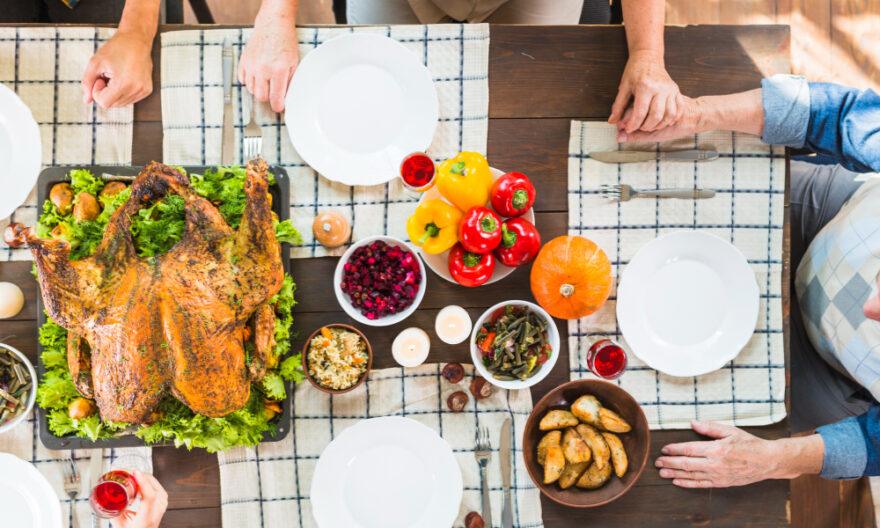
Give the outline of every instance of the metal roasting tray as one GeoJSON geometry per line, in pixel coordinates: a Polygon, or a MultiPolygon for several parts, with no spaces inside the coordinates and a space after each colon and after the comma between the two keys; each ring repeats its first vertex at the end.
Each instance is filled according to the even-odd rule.
{"type": "MultiPolygon", "coordinates": [[[[42,210],[42,205],[48,197],[52,186],[58,183],[71,181],[67,175],[71,170],[86,169],[106,181],[122,181],[129,183],[140,173],[141,167],[121,166],[75,166],[71,167],[52,167],[44,169],[39,176],[37,186],[37,210],[39,215],[42,210]]],[[[94,449],[141,446],[149,445],[133,434],[124,434],[118,437],[103,439],[93,442],[87,438],[72,436],[57,437],[49,430],[47,412],[36,405],[40,440],[45,447],[53,450],[72,449],[94,449]]],[[[269,188],[272,198],[273,209],[281,221],[289,218],[289,178],[284,168],[276,166],[269,169],[275,177],[275,185],[269,188]]],[[[290,382],[285,381],[288,396],[282,403],[282,413],[276,422],[274,430],[264,432],[262,442],[276,442],[285,438],[290,430],[292,407],[292,387],[290,382]]],[[[281,254],[285,273],[290,273],[290,245],[283,242],[281,249],[281,254]]],[[[36,364],[38,378],[42,379],[46,371],[42,361],[43,346],[37,342],[38,357],[36,364]]],[[[42,296],[37,295],[38,324],[40,328],[46,321],[42,296]]],[[[187,173],[201,173],[213,166],[183,166],[187,173]]],[[[150,446],[173,445],[172,443],[150,444],[150,446]]]]}

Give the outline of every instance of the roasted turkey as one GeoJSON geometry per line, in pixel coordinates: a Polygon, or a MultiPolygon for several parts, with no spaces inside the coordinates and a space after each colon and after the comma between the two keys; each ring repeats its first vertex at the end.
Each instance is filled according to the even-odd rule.
{"type": "Polygon", "coordinates": [[[20,233],[34,254],[42,295],[49,317],[68,330],[68,364],[79,393],[96,400],[103,419],[136,423],[154,422],[157,405],[168,391],[196,413],[216,418],[242,408],[249,399],[251,382],[262,379],[274,345],[274,309],[267,302],[282,286],[283,268],[268,193],[268,166],[260,159],[247,164],[246,205],[238,231],[228,226],[214,205],[191,190],[188,178],[178,170],[153,161],[143,169],[131,185],[131,198],[112,215],[99,246],[90,257],[71,262],[69,243],[59,239],[41,239],[29,228],[20,233]],[[185,198],[185,231],[180,241],[164,255],[142,259],[136,254],[130,229],[132,215],[171,192],[185,198]],[[255,348],[246,364],[245,336],[253,332],[255,348]]]}

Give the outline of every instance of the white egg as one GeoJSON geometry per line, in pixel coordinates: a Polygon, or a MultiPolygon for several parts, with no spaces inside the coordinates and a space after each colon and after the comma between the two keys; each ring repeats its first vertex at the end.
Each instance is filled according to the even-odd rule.
{"type": "Polygon", "coordinates": [[[0,319],[4,319],[13,317],[21,311],[24,303],[24,296],[21,289],[15,283],[5,282],[0,282],[0,319]]]}

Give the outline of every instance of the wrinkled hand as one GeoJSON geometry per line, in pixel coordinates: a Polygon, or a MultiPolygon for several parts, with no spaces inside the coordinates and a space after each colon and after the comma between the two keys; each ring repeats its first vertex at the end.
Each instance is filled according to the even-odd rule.
{"type": "Polygon", "coordinates": [[[168,505],[168,498],[167,493],[158,481],[151,475],[135,471],[134,476],[139,488],[141,501],[139,512],[125,511],[121,516],[114,520],[114,524],[122,528],[158,528],[168,505]]]}
{"type": "Polygon", "coordinates": [[[152,63],[150,55],[152,44],[141,37],[122,31],[117,31],[112,38],[102,45],[88,63],[81,82],[84,103],[88,104],[94,101],[104,108],[123,107],[141,100],[152,92],[152,63]]]}
{"type": "Polygon", "coordinates": [[[652,131],[670,126],[681,117],[681,95],[677,85],[668,74],[665,68],[662,55],[652,51],[637,51],[630,54],[619,87],[608,122],[613,124],[619,123],[628,134],[637,130],[652,131]],[[632,98],[632,111],[628,116],[623,114],[632,98]]]}
{"type": "Polygon", "coordinates": [[[625,124],[635,110],[631,107],[627,109],[618,124],[618,142],[656,142],[674,139],[702,131],[703,106],[698,99],[694,99],[684,96],[679,96],[678,108],[680,116],[677,120],[669,125],[648,132],[640,130],[627,132],[625,124]]]}
{"type": "Polygon", "coordinates": [[[717,439],[713,441],[700,441],[674,444],[670,444],[662,448],[663,455],[657,459],[655,464],[660,470],[660,477],[673,479],[673,484],[687,488],[700,488],[740,486],[775,477],[781,457],[778,446],[773,442],[756,437],[736,427],[714,423],[693,421],[692,426],[697,433],[717,439]]]}
{"type": "Polygon", "coordinates": [[[286,93],[291,78],[298,64],[298,46],[295,26],[282,18],[278,20],[271,20],[262,24],[258,22],[240,58],[238,69],[238,80],[247,86],[249,92],[253,94],[256,100],[263,102],[270,101],[272,110],[279,113],[284,111],[286,93]]]}

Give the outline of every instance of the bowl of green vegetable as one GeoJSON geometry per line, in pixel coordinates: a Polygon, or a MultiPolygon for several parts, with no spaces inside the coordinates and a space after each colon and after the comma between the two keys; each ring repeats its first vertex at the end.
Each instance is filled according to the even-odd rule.
{"type": "Polygon", "coordinates": [[[505,389],[521,389],[530,387],[543,380],[556,364],[560,346],[560,336],[552,317],[540,307],[528,301],[512,300],[499,303],[491,307],[482,314],[474,326],[471,337],[471,356],[477,371],[492,384],[505,389]]]}

